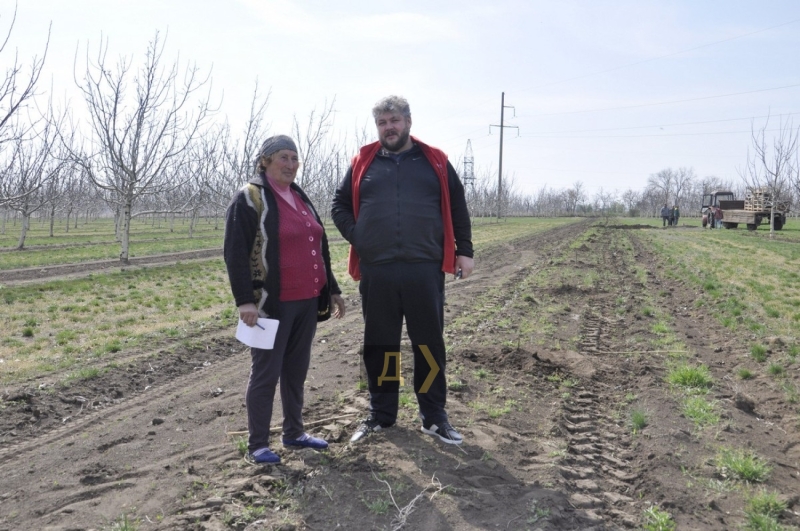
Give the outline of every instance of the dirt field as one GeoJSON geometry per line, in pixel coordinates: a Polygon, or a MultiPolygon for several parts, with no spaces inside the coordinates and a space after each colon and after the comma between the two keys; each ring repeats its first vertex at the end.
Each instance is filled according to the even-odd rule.
{"type": "MultiPolygon", "coordinates": [[[[714,462],[718,447],[747,448],[770,463],[773,471],[764,485],[788,505],[779,518],[785,526],[799,526],[800,448],[798,409],[764,374],[742,381],[730,376],[747,358],[751,338],[746,331],[731,331],[693,303],[704,295],[693,286],[664,276],[663,263],[641,237],[647,227],[618,225],[587,230],[592,221],[582,221],[479,252],[473,278],[447,282],[449,409],[451,421],[466,437],[462,447],[445,446],[420,432],[412,393],[396,425],[354,446],[348,439],[366,408],[367,392],[358,388],[361,322],[358,299],[349,296],[347,318],[320,325],[307,386],[305,419],[309,430],[330,440],[330,452],[277,450],[284,462],[272,468],[248,465],[228,432],[246,430],[243,394],[249,368],[249,354],[226,333],[212,332],[193,343],[203,347],[146,352],[95,379],[63,389],[43,378],[0,391],[0,530],[175,529],[384,530],[588,530],[642,528],[646,509],[656,506],[673,516],[678,529],[710,530],[740,529],[746,519],[743,510],[750,485],[726,480],[714,462]],[[672,346],[680,344],[691,362],[708,366],[715,383],[706,397],[715,404],[722,421],[702,430],[680,412],[681,397],[665,380],[672,346]],[[675,341],[663,343],[645,306],[665,311],[675,341]],[[631,425],[631,410],[645,411],[648,425],[634,429],[631,425]]],[[[770,347],[775,353],[789,347],[784,339],[774,338],[770,347]]],[[[796,380],[797,367],[787,369],[796,380]]]]}

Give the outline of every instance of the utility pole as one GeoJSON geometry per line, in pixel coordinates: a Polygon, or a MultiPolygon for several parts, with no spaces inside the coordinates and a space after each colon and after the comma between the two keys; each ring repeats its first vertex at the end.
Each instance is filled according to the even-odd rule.
{"type": "Polygon", "coordinates": [[[504,91],[501,94],[501,116],[500,125],[490,125],[490,134],[491,132],[491,127],[500,127],[499,167],[498,176],[497,216],[497,220],[501,220],[502,198],[502,170],[503,148],[503,137],[504,127],[519,129],[517,126],[508,126],[504,125],[504,109],[507,108],[516,109],[512,106],[505,106],[504,101],[504,91]]]}

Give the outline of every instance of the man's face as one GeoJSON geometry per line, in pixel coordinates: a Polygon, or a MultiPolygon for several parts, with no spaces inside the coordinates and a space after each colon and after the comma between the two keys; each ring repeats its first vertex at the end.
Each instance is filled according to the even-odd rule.
{"type": "Polygon", "coordinates": [[[411,117],[406,118],[401,113],[393,113],[387,112],[379,115],[376,122],[380,143],[387,151],[394,153],[398,153],[411,147],[410,135],[411,117]]]}

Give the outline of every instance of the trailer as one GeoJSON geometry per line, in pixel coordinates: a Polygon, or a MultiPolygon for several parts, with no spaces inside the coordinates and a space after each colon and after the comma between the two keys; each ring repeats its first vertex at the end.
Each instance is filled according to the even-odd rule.
{"type": "Polygon", "coordinates": [[[786,214],[789,210],[789,203],[785,201],[773,201],[771,194],[766,189],[759,188],[749,190],[744,200],[736,200],[733,193],[729,191],[717,191],[704,195],[702,203],[703,226],[712,221],[713,211],[718,208],[722,211],[722,226],[727,229],[737,228],[741,224],[745,224],[748,230],[756,230],[758,226],[765,222],[769,225],[772,216],[775,230],[781,230],[786,223],[786,214]]]}

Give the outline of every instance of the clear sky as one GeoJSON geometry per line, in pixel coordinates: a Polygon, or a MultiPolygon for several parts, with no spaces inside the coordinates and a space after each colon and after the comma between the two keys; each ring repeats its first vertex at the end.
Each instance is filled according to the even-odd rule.
{"type": "MultiPolygon", "coordinates": [[[[42,51],[49,23],[53,26],[43,85],[78,109],[85,104],[75,92],[73,69],[74,53],[96,52],[101,36],[108,37],[109,56],[127,55],[139,61],[157,29],[168,34],[166,56],[195,62],[205,72],[211,71],[216,96],[223,96],[222,111],[235,123],[245,118],[255,80],[270,93],[269,116],[272,133],[289,133],[294,114],[303,119],[335,97],[335,128],[349,134],[366,124],[372,132],[371,107],[382,96],[399,93],[410,101],[413,121],[412,134],[445,150],[453,161],[463,156],[468,138],[473,144],[476,171],[497,171],[499,144],[499,125],[501,92],[505,92],[506,124],[520,128],[505,131],[504,174],[513,175],[521,191],[529,194],[545,185],[560,189],[582,180],[588,191],[642,189],[649,175],[667,167],[693,167],[697,175],[736,179],[746,160],[752,124],[760,128],[771,113],[770,129],[777,129],[781,118],[800,125],[800,1],[688,0],[663,1],[623,0],[364,1],[184,0],[18,0],[16,25],[0,64],[8,65],[15,47],[23,60],[42,51]]],[[[16,2],[0,0],[0,27],[7,28],[16,2]]]]}

